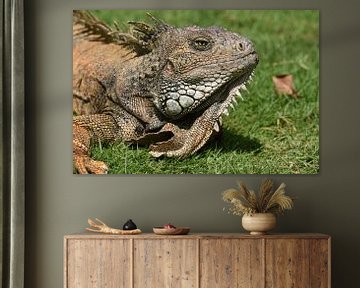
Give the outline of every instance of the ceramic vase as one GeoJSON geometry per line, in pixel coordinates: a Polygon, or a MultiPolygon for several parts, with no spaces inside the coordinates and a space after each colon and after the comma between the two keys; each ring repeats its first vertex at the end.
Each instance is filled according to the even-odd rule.
{"type": "Polygon", "coordinates": [[[255,213],[251,215],[243,215],[242,220],[242,225],[245,230],[249,231],[251,235],[262,235],[275,228],[276,224],[276,218],[274,214],[272,213],[255,213]]]}

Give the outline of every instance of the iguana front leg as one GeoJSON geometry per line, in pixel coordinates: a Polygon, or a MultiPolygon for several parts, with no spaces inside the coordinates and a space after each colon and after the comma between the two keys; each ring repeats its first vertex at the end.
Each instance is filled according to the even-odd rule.
{"type": "Polygon", "coordinates": [[[155,157],[160,157],[160,156],[184,158],[193,154],[206,144],[209,138],[218,133],[220,128],[219,119],[220,104],[215,103],[210,107],[200,116],[193,123],[190,128],[183,128],[180,126],[170,123],[166,124],[158,133],[172,132],[174,136],[170,139],[166,141],[155,143],[150,146],[150,154],[155,157]]]}
{"type": "Polygon", "coordinates": [[[120,115],[113,116],[106,114],[101,114],[85,115],[74,117],[73,122],[73,162],[76,170],[81,174],[86,174],[90,173],[95,174],[106,174],[108,170],[107,166],[104,162],[93,160],[90,156],[90,148],[92,140],[109,141],[113,142],[114,141],[120,139],[124,141],[129,141],[142,135],[144,129],[141,123],[134,117],[129,114],[125,111],[120,115]]]}

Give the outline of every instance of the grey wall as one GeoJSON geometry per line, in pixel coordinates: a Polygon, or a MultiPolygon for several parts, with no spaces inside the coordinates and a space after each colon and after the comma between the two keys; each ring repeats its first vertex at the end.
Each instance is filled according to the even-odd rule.
{"type": "MultiPolygon", "coordinates": [[[[71,11],[75,8],[129,8],[129,4],[124,4],[120,1],[100,1],[75,1],[35,0],[25,1],[26,61],[26,168],[26,287],[41,288],[60,288],[63,284],[63,235],[84,230],[88,216],[99,217],[114,226],[120,226],[130,216],[144,231],[150,231],[152,226],[170,222],[180,225],[190,225],[194,232],[240,232],[240,218],[222,212],[223,203],[220,199],[220,192],[234,185],[236,179],[241,178],[254,188],[263,176],[123,176],[81,177],[72,175],[71,142],[71,56],[71,11]]],[[[360,197],[359,179],[360,175],[360,137],[358,133],[360,100],[358,88],[359,73],[360,25],[356,14],[358,10],[350,6],[337,7],[334,1],[297,1],[244,1],[235,5],[225,1],[208,1],[205,8],[312,8],[321,10],[321,169],[320,175],[303,176],[283,175],[271,177],[278,182],[283,181],[287,183],[289,193],[299,197],[294,211],[279,219],[278,232],[321,232],[333,235],[333,287],[357,287],[360,253],[359,245],[360,241],[359,209],[360,197]]],[[[185,7],[204,8],[205,2],[197,4],[191,1],[159,1],[152,5],[138,2],[140,8],[176,8],[185,7]]]]}

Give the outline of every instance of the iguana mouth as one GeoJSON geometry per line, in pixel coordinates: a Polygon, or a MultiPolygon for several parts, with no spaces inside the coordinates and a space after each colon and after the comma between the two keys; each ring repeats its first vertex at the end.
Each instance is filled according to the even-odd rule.
{"type": "Polygon", "coordinates": [[[241,93],[242,91],[246,92],[247,90],[246,85],[250,83],[254,74],[254,69],[256,64],[244,73],[240,73],[214,91],[212,96],[201,105],[203,106],[201,110],[204,110],[211,106],[215,104],[221,107],[217,110],[217,114],[215,118],[221,120],[222,115],[229,116],[229,108],[234,109],[238,103],[237,98],[243,99],[241,93]]]}
{"type": "Polygon", "coordinates": [[[222,124],[222,115],[229,116],[229,108],[235,109],[235,106],[239,104],[237,98],[243,99],[241,92],[244,91],[248,91],[246,85],[250,83],[254,75],[254,70],[256,63],[251,69],[244,73],[234,78],[230,81],[215,91],[217,99],[213,104],[210,104],[210,106],[214,104],[216,105],[220,103],[220,107],[217,111],[213,119],[217,119],[214,123],[214,129],[218,133],[222,124]]]}
{"type": "Polygon", "coordinates": [[[247,91],[246,85],[251,81],[254,74],[254,70],[250,70],[250,71],[240,75],[224,85],[224,86],[220,88],[220,90],[217,94],[219,98],[218,102],[222,102],[221,109],[221,114],[228,115],[229,111],[228,112],[229,107],[234,109],[234,105],[238,105],[237,98],[239,98],[243,100],[242,94],[241,96],[241,91],[247,91]]]}

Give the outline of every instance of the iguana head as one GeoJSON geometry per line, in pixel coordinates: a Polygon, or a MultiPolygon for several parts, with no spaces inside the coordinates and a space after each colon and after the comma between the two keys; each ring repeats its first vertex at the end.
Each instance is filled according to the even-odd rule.
{"type": "Polygon", "coordinates": [[[177,28],[169,27],[159,35],[158,46],[151,52],[160,55],[162,65],[159,68],[159,74],[153,89],[154,103],[158,110],[169,119],[177,120],[190,113],[200,112],[216,102],[223,103],[221,112],[225,112],[240,88],[244,89],[258,62],[258,56],[252,43],[247,38],[221,28],[214,27],[206,28],[195,27],[177,28]]]}

